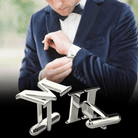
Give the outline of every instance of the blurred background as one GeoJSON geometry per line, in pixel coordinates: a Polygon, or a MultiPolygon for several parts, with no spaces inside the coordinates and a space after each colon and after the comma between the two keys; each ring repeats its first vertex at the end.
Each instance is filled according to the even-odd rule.
{"type": "Polygon", "coordinates": [[[47,5],[46,1],[44,0],[9,0],[3,1],[1,0],[0,3],[0,94],[1,100],[6,99],[12,98],[13,99],[15,95],[18,91],[18,83],[19,71],[21,66],[21,62],[24,55],[24,49],[27,29],[30,18],[33,13],[41,9],[47,5]]]}
{"type": "MultiPolygon", "coordinates": [[[[24,55],[24,49],[26,34],[27,27],[31,16],[33,13],[41,9],[47,5],[46,1],[44,0],[5,0],[7,1],[1,0],[0,3],[0,95],[1,99],[7,99],[12,97],[14,99],[15,94],[18,93],[18,80],[19,72],[21,65],[21,61],[24,55]]],[[[136,17],[137,23],[138,25],[138,0],[119,0],[130,4],[134,13],[136,17]]],[[[136,99],[135,97],[137,96],[136,91],[132,99],[136,99]]]]}

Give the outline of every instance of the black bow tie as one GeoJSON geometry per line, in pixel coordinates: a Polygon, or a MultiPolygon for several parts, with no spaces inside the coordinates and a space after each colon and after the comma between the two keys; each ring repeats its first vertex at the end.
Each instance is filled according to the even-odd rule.
{"type": "MultiPolygon", "coordinates": [[[[75,5],[74,11],[73,9],[72,13],[82,14],[83,9],[81,7],[79,3],[76,7],[75,5]]],[[[62,16],[58,14],[57,13],[59,20],[60,18],[63,22],[68,16],[62,16]]]]}

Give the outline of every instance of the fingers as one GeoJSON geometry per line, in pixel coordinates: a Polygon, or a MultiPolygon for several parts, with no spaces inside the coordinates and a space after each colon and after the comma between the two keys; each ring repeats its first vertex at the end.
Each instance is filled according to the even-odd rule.
{"type": "Polygon", "coordinates": [[[49,75],[47,77],[48,80],[58,83],[62,82],[72,71],[71,65],[68,63],[68,64],[61,67],[57,69],[54,69],[49,71],[49,75]]]}
{"type": "Polygon", "coordinates": [[[47,35],[46,34],[44,40],[42,42],[44,45],[44,50],[48,50],[50,45],[51,47],[55,48],[55,45],[53,40],[52,39],[52,33],[51,33],[47,35]]]}
{"type": "Polygon", "coordinates": [[[69,69],[62,73],[55,76],[54,75],[53,81],[54,79],[56,83],[60,83],[61,82],[72,72],[72,68],[69,69]]]}
{"type": "Polygon", "coordinates": [[[72,59],[71,58],[63,57],[61,58],[55,59],[55,60],[49,63],[48,63],[46,67],[48,68],[46,69],[55,69],[65,65],[69,63],[72,63],[72,59]]]}
{"type": "Polygon", "coordinates": [[[44,39],[42,42],[44,45],[44,50],[48,50],[49,48],[48,42],[49,44],[48,40],[49,41],[46,37],[46,35],[44,39]]]}
{"type": "Polygon", "coordinates": [[[71,69],[72,65],[72,63],[70,62],[66,64],[57,68],[52,70],[52,74],[53,76],[56,75],[61,74],[65,72],[70,69],[71,69]]]}
{"type": "Polygon", "coordinates": [[[47,64],[45,68],[43,70],[41,74],[41,79],[47,78],[48,80],[59,83],[63,81],[65,77],[66,77],[71,73],[72,69],[72,60],[71,58],[63,57],[61,58],[55,59],[55,60],[47,64]]]}
{"type": "Polygon", "coordinates": [[[45,36],[44,40],[42,42],[44,45],[44,50],[48,50],[49,46],[55,49],[59,54],[63,55],[67,55],[68,53],[69,48],[72,46],[72,43],[71,43],[66,35],[66,33],[65,35],[62,31],[58,30],[60,31],[53,32],[46,35],[45,36]]]}

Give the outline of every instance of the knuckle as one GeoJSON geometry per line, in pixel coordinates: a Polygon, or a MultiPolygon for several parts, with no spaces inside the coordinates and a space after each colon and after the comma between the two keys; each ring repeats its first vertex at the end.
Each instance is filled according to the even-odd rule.
{"type": "Polygon", "coordinates": [[[59,75],[59,69],[54,69],[53,72],[53,74],[57,75],[58,73],[59,75]]]}
{"type": "Polygon", "coordinates": [[[45,35],[44,39],[46,39],[47,35],[45,35]]]}
{"type": "Polygon", "coordinates": [[[46,69],[48,69],[49,71],[51,63],[49,63],[46,65],[46,69]]]}

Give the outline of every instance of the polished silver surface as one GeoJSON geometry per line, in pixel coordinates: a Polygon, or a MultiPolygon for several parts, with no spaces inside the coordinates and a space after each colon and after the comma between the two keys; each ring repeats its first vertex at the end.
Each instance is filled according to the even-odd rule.
{"type": "MultiPolygon", "coordinates": [[[[30,129],[29,133],[33,136],[37,136],[38,135],[46,129],[48,128],[48,123],[47,125],[48,120],[46,117],[45,119],[38,123],[32,127],[30,129]]],[[[52,125],[56,123],[60,120],[60,114],[55,112],[54,112],[51,117],[52,119],[51,124],[52,122],[52,125]]]]}
{"type": "Polygon", "coordinates": [[[16,95],[16,99],[22,99],[35,103],[46,106],[47,102],[48,99],[49,101],[49,99],[54,101],[58,99],[57,98],[51,91],[44,92],[40,91],[29,90],[25,90],[16,95]]]}
{"type": "Polygon", "coordinates": [[[48,89],[56,92],[60,94],[60,96],[63,96],[64,95],[72,89],[72,87],[70,86],[65,86],[54,82],[50,81],[45,78],[45,79],[42,80],[38,82],[38,87],[44,91],[48,91],[48,89]]]}
{"type": "Polygon", "coordinates": [[[50,131],[51,131],[52,123],[52,117],[51,119],[52,111],[52,101],[50,99],[49,102],[47,106],[47,112],[46,110],[47,116],[47,130],[50,131]]]}
{"type": "Polygon", "coordinates": [[[89,117],[87,118],[93,118],[93,112],[91,111],[94,111],[95,112],[103,118],[106,118],[107,115],[101,110],[97,107],[93,105],[86,101],[85,100],[82,104],[82,113],[87,116],[89,117]],[[92,114],[91,115],[91,113],[92,113],[92,114]]]}
{"type": "Polygon", "coordinates": [[[101,88],[98,87],[94,87],[96,88],[89,88],[84,90],[84,92],[87,92],[87,101],[92,104],[95,105],[96,95],[97,91],[101,88]]]}
{"type": "Polygon", "coordinates": [[[38,123],[42,121],[42,106],[39,104],[37,104],[37,121],[38,123]]]}
{"type": "Polygon", "coordinates": [[[93,105],[86,101],[85,100],[82,104],[82,113],[88,117],[90,119],[86,121],[86,125],[87,127],[92,129],[100,127],[103,129],[106,129],[108,125],[111,125],[119,123],[121,121],[121,117],[120,115],[116,113],[116,114],[107,115],[97,107],[94,105],[93,105]],[[97,112],[96,113],[100,116],[98,117],[93,117],[93,114],[91,114],[92,112],[91,111],[97,112]]]}
{"type": "MultiPolygon", "coordinates": [[[[47,130],[49,131],[51,130],[52,122],[52,116],[51,118],[52,112],[52,100],[56,101],[55,100],[57,99],[55,95],[50,91],[48,90],[47,92],[37,91],[25,90],[20,93],[16,95],[16,99],[23,99],[37,104],[37,120],[38,124],[41,122],[43,122],[42,117],[42,105],[44,109],[45,108],[47,107],[46,114],[47,112],[47,120],[46,118],[47,122],[47,130]]],[[[43,126],[45,125],[42,125],[39,127],[40,131],[41,131],[46,128],[43,126]]]]}
{"type": "Polygon", "coordinates": [[[23,92],[16,95],[16,99],[22,99],[35,103],[42,105],[45,105],[47,102],[45,100],[39,99],[39,98],[28,95],[27,96],[25,91],[23,91],[23,92]],[[25,93],[24,94],[24,92],[25,92],[25,93]]]}
{"type": "MultiPolygon", "coordinates": [[[[51,116],[52,114],[52,101],[51,100],[47,100],[47,104],[45,104],[44,108],[48,107],[47,108],[46,112],[47,114],[47,130],[50,131],[51,130],[52,122],[51,116]]],[[[38,104],[37,105],[37,120],[39,124],[42,120],[42,106],[38,104]]]]}
{"type": "Polygon", "coordinates": [[[120,115],[116,114],[111,114],[113,115],[109,115],[109,116],[105,118],[100,118],[102,119],[98,118],[89,120],[86,121],[86,126],[91,129],[97,128],[100,127],[104,127],[110,125],[116,124],[120,122],[121,120],[121,119],[120,115]]]}
{"type": "MultiPolygon", "coordinates": [[[[95,105],[96,95],[97,91],[101,88],[97,87],[95,88],[93,88],[85,89],[84,92],[87,92],[87,102],[88,102],[93,105],[95,105]]],[[[90,115],[94,117],[95,115],[93,110],[92,110],[88,112],[92,112],[89,114],[92,114],[90,115]]],[[[88,110],[88,109],[87,108],[87,110],[88,110]]]]}
{"type": "Polygon", "coordinates": [[[119,123],[121,120],[121,119],[120,115],[116,114],[108,115],[102,111],[102,110],[95,106],[95,104],[96,94],[99,89],[100,88],[94,88],[90,89],[86,89],[83,91],[73,92],[68,95],[71,96],[70,107],[69,115],[69,119],[66,122],[66,124],[72,123],[78,121],[82,119],[89,119],[86,122],[86,126],[91,129],[99,127],[103,129],[107,129],[107,126],[110,125],[119,123]],[[80,99],[81,95],[85,92],[87,92],[87,101],[82,101],[84,102],[80,103],[80,99]],[[79,110],[81,107],[81,110],[84,115],[81,119],[78,116],[79,110]]]}
{"type": "MultiPolygon", "coordinates": [[[[72,123],[80,120],[83,119],[83,120],[88,118],[84,113],[84,115],[81,119],[78,117],[79,109],[82,108],[82,103],[80,103],[80,99],[82,94],[86,92],[87,94],[87,101],[91,103],[91,104],[95,104],[95,99],[97,90],[99,90],[99,87],[97,88],[98,87],[90,89],[86,89],[83,91],[79,91],[70,93],[69,96],[71,96],[70,106],[69,117],[69,118],[66,122],[66,124],[72,123]]],[[[93,110],[89,110],[90,114],[90,115],[94,117],[94,113],[93,110]]],[[[88,106],[87,105],[85,109],[86,111],[88,110],[88,106]]]]}
{"type": "Polygon", "coordinates": [[[81,109],[80,97],[82,93],[85,93],[82,91],[80,91],[75,93],[69,94],[71,97],[70,105],[69,118],[65,123],[67,124],[75,122],[81,120],[78,116],[79,110],[80,107],[81,109]]]}
{"type": "MultiPolygon", "coordinates": [[[[53,113],[52,115],[52,101],[58,100],[57,99],[57,98],[50,90],[56,91],[57,92],[62,96],[71,90],[71,86],[66,86],[62,85],[43,79],[42,81],[38,82],[38,86],[45,92],[39,91],[37,91],[25,90],[20,93],[16,95],[16,99],[23,99],[37,104],[37,124],[33,126],[30,130],[30,135],[35,136],[39,134],[46,129],[48,130],[46,131],[51,131],[52,125],[60,120],[60,114],[58,113],[53,113]],[[42,116],[42,107],[45,108],[47,107],[46,114],[47,114],[47,118],[43,119],[42,116]]],[[[107,126],[119,123],[121,120],[121,118],[119,114],[115,114],[109,115],[105,114],[102,110],[95,106],[95,104],[96,94],[99,89],[100,88],[94,88],[90,89],[86,89],[81,91],[73,92],[72,92],[68,94],[71,98],[70,103],[69,117],[67,121],[66,120],[66,124],[73,123],[82,119],[87,119],[86,124],[87,127],[92,129],[97,128],[99,127],[103,129],[107,129],[107,126]],[[81,96],[83,93],[87,93],[87,96],[86,101],[81,102],[80,100],[81,96]],[[82,112],[84,116],[80,118],[79,117],[79,111],[81,111],[82,112]]]]}

